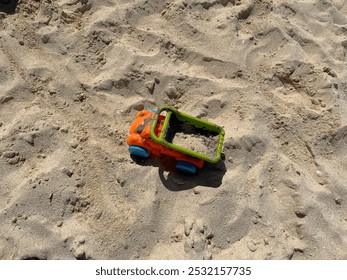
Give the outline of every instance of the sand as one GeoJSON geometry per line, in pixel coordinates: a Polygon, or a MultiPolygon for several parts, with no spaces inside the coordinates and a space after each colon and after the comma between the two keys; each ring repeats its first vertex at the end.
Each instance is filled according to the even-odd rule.
{"type": "Polygon", "coordinates": [[[200,154],[205,155],[211,158],[215,156],[217,150],[218,140],[218,135],[213,137],[211,136],[207,136],[199,134],[188,134],[180,132],[177,132],[173,140],[173,144],[190,150],[200,154]]]}
{"type": "Polygon", "coordinates": [[[169,126],[167,130],[166,140],[171,143],[175,145],[206,156],[210,158],[215,158],[218,146],[219,140],[219,134],[205,129],[199,128],[189,123],[185,123],[177,120],[172,122],[169,126]]]}
{"type": "Polygon", "coordinates": [[[7,5],[0,5],[0,259],[346,259],[347,253],[347,73],[346,67],[347,3],[341,0],[273,1],[235,0],[147,1],[73,0],[13,0],[7,5]],[[164,104],[173,106],[183,112],[206,119],[224,127],[226,133],[222,161],[217,164],[206,164],[197,176],[180,175],[163,167],[159,159],[136,164],[129,156],[125,142],[131,121],[142,108],[156,108],[164,104]]]}

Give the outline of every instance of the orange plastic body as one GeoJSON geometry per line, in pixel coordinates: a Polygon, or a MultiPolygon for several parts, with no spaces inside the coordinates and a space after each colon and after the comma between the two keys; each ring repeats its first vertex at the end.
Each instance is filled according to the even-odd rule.
{"type": "MultiPolygon", "coordinates": [[[[130,128],[130,134],[127,139],[127,143],[130,147],[130,145],[139,146],[145,148],[150,151],[151,155],[157,156],[164,155],[172,157],[178,160],[189,162],[193,164],[199,168],[203,168],[204,160],[196,158],[174,150],[168,148],[164,146],[159,143],[153,141],[150,136],[150,132],[153,121],[156,115],[154,112],[147,110],[143,110],[138,112],[135,119],[132,124],[130,128]]],[[[160,115],[157,127],[155,129],[155,133],[158,137],[161,131],[165,117],[166,116],[160,115]]]]}

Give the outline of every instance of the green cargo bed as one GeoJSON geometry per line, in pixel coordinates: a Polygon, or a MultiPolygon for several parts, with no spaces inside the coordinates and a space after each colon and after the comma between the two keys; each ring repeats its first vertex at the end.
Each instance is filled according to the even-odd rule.
{"type": "Polygon", "coordinates": [[[151,139],[156,142],[168,148],[208,162],[214,163],[218,162],[221,156],[225,132],[223,128],[210,122],[197,118],[181,112],[169,106],[163,106],[157,111],[155,119],[152,124],[151,129],[151,139]],[[157,127],[160,115],[164,115],[165,117],[162,129],[158,137],[155,133],[155,128],[157,127]]]}

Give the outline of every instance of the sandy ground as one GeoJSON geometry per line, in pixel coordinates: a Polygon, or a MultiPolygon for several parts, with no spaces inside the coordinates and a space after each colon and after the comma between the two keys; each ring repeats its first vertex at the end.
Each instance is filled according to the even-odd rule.
{"type": "Polygon", "coordinates": [[[132,1],[90,0],[12,0],[10,4],[0,4],[0,259],[347,259],[347,71],[346,64],[347,42],[347,3],[343,0],[274,1],[236,0],[136,0],[132,1]],[[183,176],[167,170],[157,159],[136,163],[129,157],[126,142],[129,126],[137,111],[145,107],[155,108],[165,104],[223,126],[226,132],[223,161],[215,165],[207,163],[198,176],[183,176]]]}

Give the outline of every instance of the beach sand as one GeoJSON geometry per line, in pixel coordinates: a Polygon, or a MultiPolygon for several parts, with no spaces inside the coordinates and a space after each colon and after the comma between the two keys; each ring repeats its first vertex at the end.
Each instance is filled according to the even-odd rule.
{"type": "Polygon", "coordinates": [[[343,259],[347,258],[347,19],[347,2],[342,0],[274,1],[236,0],[137,0],[133,1],[89,0],[22,0],[0,5],[0,259],[343,259]],[[157,108],[165,104],[173,106],[183,112],[203,118],[224,127],[226,133],[222,161],[216,164],[207,163],[197,176],[177,174],[154,158],[137,163],[129,156],[126,143],[130,125],[137,112],[145,108],[157,108]]]}

